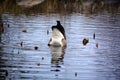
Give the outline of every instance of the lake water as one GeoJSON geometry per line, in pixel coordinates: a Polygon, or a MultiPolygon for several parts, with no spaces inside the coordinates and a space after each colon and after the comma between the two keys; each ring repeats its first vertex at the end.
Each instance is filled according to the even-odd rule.
{"type": "Polygon", "coordinates": [[[48,14],[30,15],[28,16],[24,15],[20,15],[16,16],[11,14],[3,14],[2,17],[4,24],[5,31],[1,34],[0,53],[0,79],[3,80],[119,80],[120,78],[120,14],[107,14],[109,13],[104,14],[88,15],[76,13],[72,13],[74,14],[48,14]],[[51,28],[51,26],[56,25],[56,20],[60,20],[65,29],[67,38],[67,46],[64,50],[64,51],[59,47],[55,48],[51,48],[47,45],[52,33],[51,28]],[[89,39],[89,43],[87,45],[83,45],[82,41],[85,38],[89,39]],[[93,39],[93,35],[95,32],[95,39],[93,39]]]}

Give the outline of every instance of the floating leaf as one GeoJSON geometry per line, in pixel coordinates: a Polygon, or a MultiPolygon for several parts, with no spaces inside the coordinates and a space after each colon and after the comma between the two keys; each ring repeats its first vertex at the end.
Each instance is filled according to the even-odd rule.
{"type": "Polygon", "coordinates": [[[4,29],[3,24],[4,23],[0,22],[0,32],[4,32],[4,29]]]}
{"type": "Polygon", "coordinates": [[[47,29],[47,34],[48,36],[49,32],[47,29]]]}
{"type": "Polygon", "coordinates": [[[83,41],[83,45],[86,45],[89,41],[89,39],[84,38],[83,41]]]}
{"type": "Polygon", "coordinates": [[[20,46],[22,47],[23,46],[23,42],[20,42],[20,46]]]}
{"type": "Polygon", "coordinates": [[[56,70],[50,70],[52,71],[59,72],[61,70],[58,69],[54,69],[56,70]]]}
{"type": "Polygon", "coordinates": [[[95,39],[95,32],[93,35],[93,39],[95,39]]]}
{"type": "Polygon", "coordinates": [[[77,72],[75,72],[75,77],[77,77],[77,72]]]}
{"type": "Polygon", "coordinates": [[[42,60],[44,60],[44,57],[42,57],[42,60]]]}
{"type": "Polygon", "coordinates": [[[38,67],[39,65],[40,67],[40,63],[36,63],[38,67]]]}
{"type": "Polygon", "coordinates": [[[26,33],[28,31],[24,29],[21,31],[26,33]]]}
{"type": "Polygon", "coordinates": [[[96,47],[98,48],[98,43],[96,43],[96,47]]]}
{"type": "Polygon", "coordinates": [[[39,50],[37,49],[40,47],[36,46],[34,48],[35,50],[39,50]]]}

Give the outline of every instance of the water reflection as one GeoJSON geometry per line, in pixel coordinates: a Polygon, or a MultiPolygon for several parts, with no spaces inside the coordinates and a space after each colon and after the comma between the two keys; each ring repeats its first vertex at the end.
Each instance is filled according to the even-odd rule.
{"type": "Polygon", "coordinates": [[[63,62],[64,54],[65,56],[65,51],[66,47],[58,47],[50,46],[51,52],[51,57],[52,55],[51,62],[53,64],[61,64],[59,63],[63,62]]]}
{"type": "Polygon", "coordinates": [[[5,26],[5,31],[2,35],[2,41],[4,44],[0,46],[1,47],[0,52],[0,73],[2,76],[0,75],[0,79],[4,78],[7,79],[32,79],[53,80],[86,80],[119,80],[120,78],[120,62],[119,64],[120,58],[120,53],[119,55],[120,49],[120,44],[119,40],[120,36],[120,26],[119,28],[120,22],[120,16],[118,15],[108,14],[88,15],[84,15],[76,13],[77,14],[73,13],[75,14],[67,15],[52,14],[46,15],[48,14],[34,15],[29,16],[21,15],[17,16],[8,14],[3,14],[2,18],[5,23],[6,20],[9,25],[10,23],[10,27],[5,26]],[[48,47],[47,44],[51,36],[51,30],[50,32],[51,25],[55,24],[58,19],[62,22],[64,27],[66,31],[67,43],[67,48],[55,47],[48,47]],[[84,47],[82,42],[84,38],[88,38],[89,39],[89,43],[85,46],[84,47]],[[96,46],[97,42],[99,44],[98,49],[96,46]],[[24,28],[28,32],[23,32],[24,28]],[[36,50],[35,46],[39,46],[38,50],[37,48],[36,50]],[[94,35],[95,32],[95,37],[94,35]]]}

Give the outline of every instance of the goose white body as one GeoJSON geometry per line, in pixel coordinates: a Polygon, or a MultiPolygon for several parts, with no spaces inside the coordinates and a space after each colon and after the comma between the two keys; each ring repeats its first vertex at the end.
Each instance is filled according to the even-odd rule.
{"type": "Polygon", "coordinates": [[[56,26],[52,26],[52,37],[49,42],[48,45],[51,46],[58,46],[56,47],[62,46],[60,47],[66,46],[66,40],[65,31],[63,27],[60,23],[60,21],[57,21],[57,25],[56,26]]]}
{"type": "Polygon", "coordinates": [[[52,33],[52,37],[49,43],[50,45],[55,46],[63,46],[64,44],[63,43],[64,37],[62,33],[56,28],[54,29],[53,29],[52,33]]]}

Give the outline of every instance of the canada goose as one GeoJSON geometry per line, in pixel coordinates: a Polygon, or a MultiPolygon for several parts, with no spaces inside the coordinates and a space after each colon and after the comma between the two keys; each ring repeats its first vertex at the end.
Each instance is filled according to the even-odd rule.
{"type": "Polygon", "coordinates": [[[52,26],[52,37],[49,42],[48,45],[49,46],[55,46],[57,47],[62,46],[60,47],[65,46],[66,46],[67,42],[66,44],[66,38],[65,31],[63,27],[60,22],[61,21],[57,21],[57,25],[56,26],[52,26]]]}

